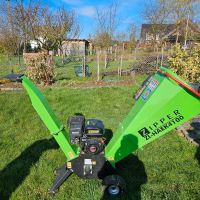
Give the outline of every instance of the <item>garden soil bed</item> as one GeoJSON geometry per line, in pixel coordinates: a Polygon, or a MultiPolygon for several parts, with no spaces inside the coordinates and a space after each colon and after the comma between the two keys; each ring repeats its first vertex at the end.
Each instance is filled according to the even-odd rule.
{"type": "Polygon", "coordinates": [[[10,83],[0,84],[0,91],[16,91],[23,90],[23,85],[22,87],[21,83],[12,82],[8,82],[10,83]]]}
{"type": "MultiPolygon", "coordinates": [[[[55,85],[50,86],[50,87],[55,88],[66,88],[64,87],[75,89],[82,89],[93,88],[106,87],[110,87],[127,86],[132,86],[135,82],[135,80],[125,80],[121,81],[96,81],[78,82],[73,82],[65,86],[59,86],[59,87],[55,85]]],[[[10,83],[0,84],[0,91],[19,91],[24,89],[21,83],[12,82],[8,82],[10,83]]],[[[39,85],[36,86],[39,88],[46,88],[46,87],[39,85]]]]}
{"type": "Polygon", "coordinates": [[[68,87],[76,89],[79,88],[87,89],[88,88],[108,87],[123,86],[132,86],[135,82],[135,80],[125,80],[121,81],[89,81],[82,83],[78,82],[80,83],[75,82],[68,85],[68,87]]]}

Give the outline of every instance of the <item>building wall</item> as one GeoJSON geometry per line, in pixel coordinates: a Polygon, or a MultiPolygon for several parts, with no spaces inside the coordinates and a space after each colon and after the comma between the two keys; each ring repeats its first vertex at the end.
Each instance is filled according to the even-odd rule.
{"type": "Polygon", "coordinates": [[[62,49],[63,47],[63,53],[66,55],[85,55],[86,53],[86,41],[65,41],[63,44],[62,49]]]}
{"type": "Polygon", "coordinates": [[[44,44],[45,41],[46,40],[41,37],[39,37],[39,41],[41,41],[41,42],[37,43],[39,42],[35,40],[30,40],[30,44],[32,49],[35,49],[39,47],[39,46],[42,47],[42,43],[40,43],[43,42],[44,44]]]}

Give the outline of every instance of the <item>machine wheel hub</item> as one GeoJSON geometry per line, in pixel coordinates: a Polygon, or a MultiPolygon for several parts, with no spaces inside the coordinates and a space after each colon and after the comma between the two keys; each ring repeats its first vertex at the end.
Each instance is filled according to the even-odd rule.
{"type": "Polygon", "coordinates": [[[109,194],[114,196],[119,194],[120,192],[120,188],[118,186],[114,185],[110,185],[108,188],[108,192],[109,194]]]}

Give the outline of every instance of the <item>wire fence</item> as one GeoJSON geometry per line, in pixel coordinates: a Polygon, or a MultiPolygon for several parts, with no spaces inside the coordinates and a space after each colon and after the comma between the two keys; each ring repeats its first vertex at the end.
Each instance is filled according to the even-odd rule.
{"type": "Polygon", "coordinates": [[[11,73],[24,73],[25,71],[25,67],[26,69],[24,62],[24,61],[22,56],[10,56],[0,55],[0,77],[4,76],[11,73]]]}
{"type": "Polygon", "coordinates": [[[60,79],[66,78],[67,79],[75,79],[83,77],[91,79],[100,80],[115,80],[132,79],[132,76],[136,73],[151,73],[155,71],[160,65],[166,66],[168,65],[167,60],[168,52],[161,52],[157,53],[153,52],[145,52],[141,50],[138,50],[131,53],[108,54],[103,52],[98,52],[94,55],[82,56],[77,56],[69,55],[63,59],[59,57],[54,58],[58,74],[57,78],[60,79]]]}
{"type": "MultiPolygon", "coordinates": [[[[93,80],[105,80],[105,81],[133,79],[136,73],[140,73],[145,74],[151,73],[157,69],[161,65],[167,66],[167,56],[170,54],[166,51],[160,52],[148,52],[141,49],[137,49],[131,52],[108,53],[99,51],[92,55],[68,55],[64,57],[58,56],[53,56],[53,61],[54,61],[56,76],[56,81],[80,80],[84,79],[93,80]]],[[[4,56],[0,56],[0,75],[1,77],[11,73],[26,73],[26,67],[24,63],[23,56],[14,56],[10,57],[4,56]]]]}

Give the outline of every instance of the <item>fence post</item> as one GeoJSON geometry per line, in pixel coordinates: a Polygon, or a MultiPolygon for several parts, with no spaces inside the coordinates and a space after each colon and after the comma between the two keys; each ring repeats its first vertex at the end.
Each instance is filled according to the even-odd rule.
{"type": "Polygon", "coordinates": [[[163,45],[161,51],[162,52],[161,59],[161,67],[163,64],[163,58],[164,54],[163,56],[164,52],[163,45]]]}
{"type": "Polygon", "coordinates": [[[104,66],[106,69],[107,67],[107,52],[105,50],[105,58],[104,63],[105,61],[104,66]]]}
{"type": "Polygon", "coordinates": [[[84,78],[86,76],[86,72],[85,61],[85,56],[83,56],[82,69],[82,74],[84,78]]]}
{"type": "Polygon", "coordinates": [[[120,76],[120,64],[118,67],[118,76],[120,76]]]}
{"type": "Polygon", "coordinates": [[[159,52],[158,45],[156,45],[157,58],[156,61],[156,69],[158,69],[159,59],[159,52]]]}
{"type": "Polygon", "coordinates": [[[119,72],[120,78],[122,75],[122,71],[123,63],[123,59],[125,47],[125,44],[123,42],[122,52],[120,62],[120,68],[119,72]]]}
{"type": "Polygon", "coordinates": [[[123,55],[121,55],[120,64],[120,68],[119,75],[121,78],[122,74],[122,70],[123,60],[123,55]]]}
{"type": "Polygon", "coordinates": [[[100,78],[100,65],[99,61],[100,57],[100,52],[98,50],[97,55],[97,79],[99,82],[100,78]]]}

